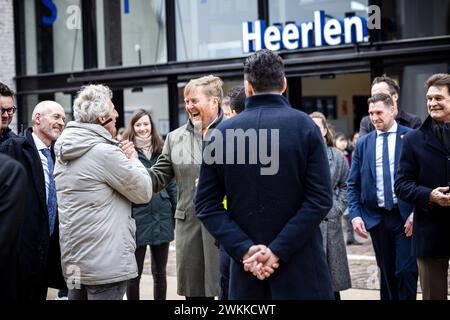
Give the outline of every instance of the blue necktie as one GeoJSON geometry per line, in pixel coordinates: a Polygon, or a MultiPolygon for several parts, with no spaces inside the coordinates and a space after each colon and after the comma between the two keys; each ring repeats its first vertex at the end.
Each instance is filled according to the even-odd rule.
{"type": "Polygon", "coordinates": [[[382,158],[383,176],[384,196],[385,208],[390,211],[393,207],[393,200],[392,187],[390,169],[389,153],[388,144],[388,137],[390,132],[380,134],[383,136],[383,151],[382,158]]]}
{"type": "Polygon", "coordinates": [[[48,175],[49,183],[48,194],[48,198],[47,203],[50,234],[51,236],[53,233],[55,224],[57,208],[57,201],[56,188],[53,173],[54,167],[53,160],[51,156],[50,150],[46,148],[40,150],[47,159],[48,167],[48,175]]]}

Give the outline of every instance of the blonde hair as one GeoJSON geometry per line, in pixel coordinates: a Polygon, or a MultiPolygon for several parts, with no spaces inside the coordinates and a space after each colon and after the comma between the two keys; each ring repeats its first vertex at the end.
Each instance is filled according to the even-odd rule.
{"type": "Polygon", "coordinates": [[[193,90],[197,87],[202,87],[203,92],[206,96],[211,97],[218,97],[218,103],[219,107],[221,106],[223,97],[223,91],[222,87],[224,82],[218,77],[212,75],[208,75],[200,78],[190,80],[184,89],[184,96],[186,97],[190,95],[193,90]]]}
{"type": "Polygon", "coordinates": [[[323,127],[325,128],[327,132],[326,131],[325,139],[327,146],[332,146],[334,145],[333,136],[333,132],[326,118],[323,113],[317,111],[312,113],[309,116],[313,119],[320,119],[322,122],[323,127]]]}

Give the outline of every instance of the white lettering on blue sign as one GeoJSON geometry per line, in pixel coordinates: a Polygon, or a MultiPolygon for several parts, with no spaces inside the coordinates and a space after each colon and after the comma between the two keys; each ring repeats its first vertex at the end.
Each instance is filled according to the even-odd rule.
{"type": "Polygon", "coordinates": [[[243,36],[243,53],[255,52],[264,48],[274,51],[283,49],[292,50],[303,48],[308,48],[313,46],[318,47],[327,45],[331,46],[345,44],[358,43],[368,41],[368,30],[365,18],[358,16],[348,17],[342,20],[334,19],[325,20],[325,11],[314,11],[314,21],[298,24],[291,22],[287,23],[284,27],[277,25],[266,27],[265,21],[261,20],[257,20],[253,22],[245,22],[242,24],[243,36]]]}

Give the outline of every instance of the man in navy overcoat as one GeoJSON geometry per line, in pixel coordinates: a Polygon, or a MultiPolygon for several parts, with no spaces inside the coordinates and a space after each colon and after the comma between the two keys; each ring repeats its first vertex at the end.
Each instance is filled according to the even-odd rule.
{"type": "Polygon", "coordinates": [[[221,124],[215,132],[211,141],[205,148],[196,198],[196,214],[209,231],[223,246],[232,258],[230,276],[229,299],[333,299],[330,276],[326,263],[319,225],[332,206],[332,198],[329,167],[323,139],[317,127],[306,114],[292,108],[282,94],[286,87],[283,61],[278,55],[268,50],[261,50],[249,57],[246,62],[244,71],[247,96],[245,110],[237,116],[221,124]],[[257,260],[266,267],[279,266],[273,273],[259,278],[244,270],[243,261],[260,253],[253,251],[258,245],[265,248],[261,257],[265,254],[268,259],[257,260]],[[227,196],[228,212],[224,210],[222,203],[223,197],[227,196]]]}
{"type": "Polygon", "coordinates": [[[450,114],[450,74],[436,74],[427,79],[427,105],[430,116],[425,121],[421,128],[410,133],[405,138],[404,146],[400,160],[400,167],[395,184],[395,189],[401,199],[412,202],[415,207],[414,229],[413,236],[413,252],[417,257],[423,296],[423,300],[446,300],[448,293],[448,273],[450,254],[450,114]]]}

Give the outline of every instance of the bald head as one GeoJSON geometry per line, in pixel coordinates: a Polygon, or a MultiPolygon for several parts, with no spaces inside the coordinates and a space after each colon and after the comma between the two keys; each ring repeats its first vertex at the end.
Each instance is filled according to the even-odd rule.
{"type": "Polygon", "coordinates": [[[59,103],[52,101],[43,101],[36,105],[32,113],[33,131],[40,139],[43,142],[47,145],[50,145],[51,142],[56,140],[60,135],[65,126],[65,112],[63,108],[59,103]]]}
{"type": "Polygon", "coordinates": [[[33,125],[36,125],[36,119],[37,115],[44,116],[45,116],[54,112],[55,111],[65,113],[63,107],[58,103],[54,101],[42,101],[36,105],[33,111],[32,116],[33,125]]]}

